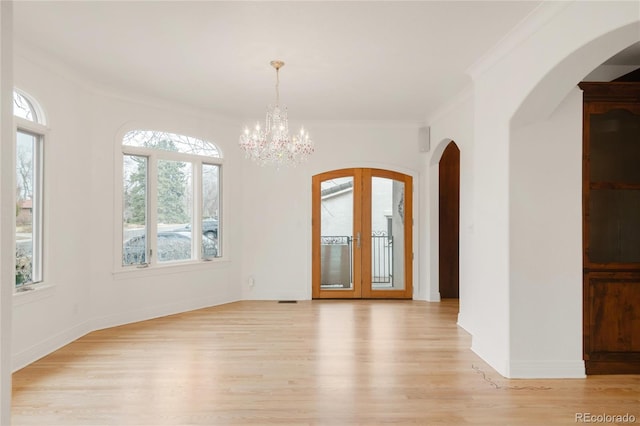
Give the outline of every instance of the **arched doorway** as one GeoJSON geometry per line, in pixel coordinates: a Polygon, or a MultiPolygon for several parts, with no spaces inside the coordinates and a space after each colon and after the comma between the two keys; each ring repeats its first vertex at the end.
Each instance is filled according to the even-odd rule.
{"type": "Polygon", "coordinates": [[[460,206],[460,150],[452,140],[447,146],[439,162],[439,290],[441,298],[459,298],[459,228],[460,206]]]}
{"type": "MultiPolygon", "coordinates": [[[[598,317],[600,312],[626,312],[600,295],[610,295],[609,290],[621,290],[616,300],[632,302],[624,283],[602,280],[595,268],[585,263],[583,244],[595,236],[585,235],[583,220],[594,215],[581,199],[585,186],[602,194],[610,187],[610,192],[621,192],[616,182],[585,179],[584,160],[594,154],[583,150],[583,136],[592,130],[584,125],[584,95],[576,85],[587,75],[593,80],[617,78],[604,67],[595,73],[598,66],[637,41],[638,21],[617,26],[605,10],[601,10],[602,22],[611,21],[611,28],[605,33],[593,34],[590,39],[577,43],[558,61],[548,66],[544,73],[510,116],[509,172],[510,180],[509,220],[510,224],[510,281],[508,289],[510,329],[508,333],[511,359],[532,359],[531,368],[536,360],[545,360],[549,366],[546,374],[561,374],[566,377],[578,377],[599,372],[613,373],[612,368],[623,366],[622,359],[631,357],[617,349],[630,340],[623,336],[619,341],[617,331],[610,327],[610,317],[603,321],[598,317]],[[551,293],[555,302],[545,307],[544,324],[539,323],[541,317],[528,307],[547,304],[551,293]],[[536,333],[530,325],[545,326],[549,333],[536,333]],[[568,353],[574,354],[573,366],[566,362],[568,353]],[[552,373],[553,362],[558,364],[557,372],[552,373]]],[[[509,371],[513,378],[525,373],[524,364],[517,365],[509,371]]],[[[525,69],[524,64],[522,70],[512,67],[501,71],[516,75],[525,69]]],[[[621,318],[615,322],[622,328],[630,324],[621,318]]],[[[614,223],[613,232],[623,235],[622,228],[614,223]]],[[[610,204],[594,201],[596,209],[610,204]]],[[[489,125],[485,117],[476,116],[475,119],[489,125]]],[[[490,163],[481,164],[474,162],[474,167],[487,167],[490,163]]],[[[631,347],[638,361],[637,347],[631,347]]],[[[626,15],[637,14],[637,8],[626,15]]]]}

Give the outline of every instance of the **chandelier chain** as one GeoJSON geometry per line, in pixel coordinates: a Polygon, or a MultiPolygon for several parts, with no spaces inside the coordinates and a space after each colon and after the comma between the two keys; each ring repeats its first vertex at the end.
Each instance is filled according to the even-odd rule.
{"type": "Polygon", "coordinates": [[[279,68],[276,68],[276,105],[279,105],[279,68]]]}

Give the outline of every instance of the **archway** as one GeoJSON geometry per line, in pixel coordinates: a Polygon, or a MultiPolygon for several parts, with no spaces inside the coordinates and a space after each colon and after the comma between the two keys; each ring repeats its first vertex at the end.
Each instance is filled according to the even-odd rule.
{"type": "MultiPolygon", "coordinates": [[[[603,34],[577,46],[563,58],[549,67],[510,116],[509,131],[509,272],[510,328],[509,332],[510,364],[510,376],[516,377],[548,376],[581,377],[585,374],[582,360],[583,332],[582,229],[577,225],[581,223],[582,207],[580,198],[582,193],[582,94],[576,84],[611,56],[638,40],[637,22],[603,34]],[[545,303],[547,315],[539,316],[532,307],[545,303]],[[543,362],[547,363],[544,371],[538,371],[536,366],[543,362]],[[549,295],[553,295],[553,302],[549,304],[549,295]],[[527,362],[513,361],[527,358],[527,362]],[[537,333],[543,329],[550,333],[537,333]]],[[[510,74],[518,74],[514,68],[509,68],[510,74]]]]}

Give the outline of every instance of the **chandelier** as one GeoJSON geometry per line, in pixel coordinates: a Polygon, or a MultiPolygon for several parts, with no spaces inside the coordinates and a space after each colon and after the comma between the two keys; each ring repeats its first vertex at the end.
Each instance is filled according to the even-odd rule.
{"type": "Polygon", "coordinates": [[[258,122],[254,129],[245,128],[240,137],[239,144],[246,157],[261,165],[269,165],[284,166],[295,165],[307,159],[314,151],[314,145],[309,133],[303,128],[296,134],[290,137],[286,106],[280,106],[279,99],[279,69],[284,66],[284,62],[275,60],[270,62],[271,66],[276,69],[276,98],[275,105],[269,105],[267,109],[266,120],[264,128],[258,122]]]}

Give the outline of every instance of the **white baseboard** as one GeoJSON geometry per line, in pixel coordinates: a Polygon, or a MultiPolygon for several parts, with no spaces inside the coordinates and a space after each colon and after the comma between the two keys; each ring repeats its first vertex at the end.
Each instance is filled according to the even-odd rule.
{"type": "Polygon", "coordinates": [[[525,361],[510,361],[510,378],[534,379],[575,378],[585,378],[586,376],[584,361],[580,360],[570,361],[525,361]]]}
{"type": "Polygon", "coordinates": [[[478,348],[477,339],[474,338],[471,350],[475,353],[501,375],[506,378],[513,379],[574,379],[586,378],[584,361],[580,360],[549,360],[545,361],[531,360],[507,360],[492,358],[490,352],[485,352],[478,348]]]}
{"type": "Polygon", "coordinates": [[[12,356],[12,372],[17,371],[45,356],[57,350],[71,342],[85,335],[91,331],[89,322],[86,321],[73,327],[49,337],[45,340],[22,351],[12,356]]]}
{"type": "Polygon", "coordinates": [[[465,331],[470,334],[473,335],[472,330],[467,321],[462,313],[458,313],[457,321],[457,325],[465,331]]]}
{"type": "Polygon", "coordinates": [[[472,335],[472,343],[471,350],[484,361],[499,374],[504,377],[509,377],[508,362],[504,359],[499,359],[494,356],[490,351],[486,351],[481,348],[482,345],[478,345],[478,339],[472,335]]]}
{"type": "Polygon", "coordinates": [[[427,301],[432,302],[440,302],[441,300],[440,292],[438,291],[434,292],[433,292],[428,295],[427,301]]]}
{"type": "Polygon", "coordinates": [[[119,313],[85,321],[65,331],[58,333],[35,345],[14,355],[12,359],[12,371],[15,372],[87,334],[94,331],[175,314],[235,302],[239,300],[227,300],[215,298],[209,299],[196,299],[158,306],[150,307],[138,310],[119,313]]]}
{"type": "Polygon", "coordinates": [[[113,327],[166,316],[224,304],[236,302],[241,299],[225,300],[227,299],[210,298],[212,299],[192,299],[164,305],[154,306],[132,311],[122,312],[92,319],[91,324],[91,331],[100,330],[113,327]]]}

